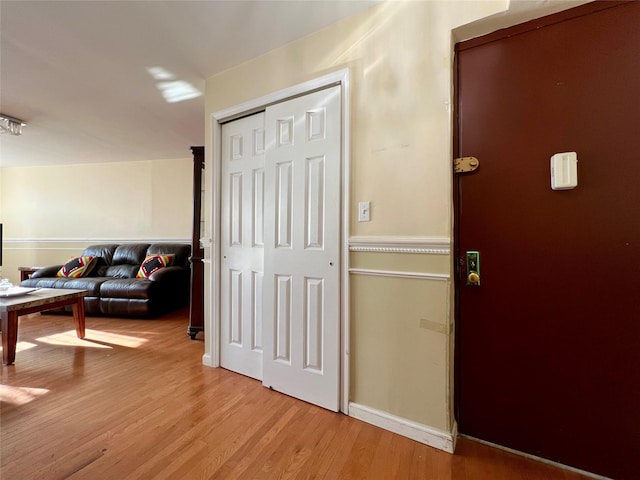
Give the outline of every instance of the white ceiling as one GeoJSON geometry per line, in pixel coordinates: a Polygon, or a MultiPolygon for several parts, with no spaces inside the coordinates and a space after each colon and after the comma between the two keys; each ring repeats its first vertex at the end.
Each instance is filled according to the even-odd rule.
{"type": "Polygon", "coordinates": [[[204,82],[207,77],[323,28],[347,16],[376,4],[381,0],[196,1],[184,0],[160,1],[62,1],[0,0],[0,112],[21,119],[27,123],[22,136],[0,135],[0,166],[24,166],[182,158],[190,157],[189,146],[204,144],[204,82]]]}

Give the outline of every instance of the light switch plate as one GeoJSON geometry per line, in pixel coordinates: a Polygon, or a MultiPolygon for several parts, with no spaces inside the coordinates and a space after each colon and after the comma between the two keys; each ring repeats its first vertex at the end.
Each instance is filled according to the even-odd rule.
{"type": "Polygon", "coordinates": [[[361,222],[366,222],[370,221],[370,202],[368,201],[362,201],[364,202],[359,202],[358,207],[358,221],[361,222]]]}

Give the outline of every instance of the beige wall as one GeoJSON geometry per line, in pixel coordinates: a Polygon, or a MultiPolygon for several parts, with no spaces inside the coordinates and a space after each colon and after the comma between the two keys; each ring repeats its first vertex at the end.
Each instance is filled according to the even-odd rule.
{"type": "Polygon", "coordinates": [[[86,245],[103,242],[176,240],[189,242],[191,237],[192,211],[192,159],[183,159],[37,167],[6,167],[0,169],[0,218],[4,226],[4,254],[2,275],[16,283],[18,279],[17,266],[46,265],[60,263],[80,253],[86,245]]]}
{"type": "Polygon", "coordinates": [[[206,85],[207,133],[210,127],[210,114],[217,111],[320,76],[326,73],[347,67],[351,69],[353,85],[352,106],[352,184],[351,235],[449,235],[451,223],[449,165],[451,146],[451,27],[497,11],[506,1],[479,2],[388,2],[327,29],[208,79],[206,85]],[[372,222],[356,223],[355,200],[370,200],[372,204],[372,222]]]}

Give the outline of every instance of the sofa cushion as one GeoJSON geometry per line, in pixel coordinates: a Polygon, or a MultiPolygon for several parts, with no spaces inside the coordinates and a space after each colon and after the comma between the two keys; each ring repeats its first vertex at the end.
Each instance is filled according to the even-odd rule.
{"type": "Polygon", "coordinates": [[[100,310],[103,315],[111,315],[119,317],[128,317],[147,318],[152,317],[162,312],[162,308],[155,308],[153,303],[149,299],[133,298],[100,298],[100,310]]]}
{"type": "Polygon", "coordinates": [[[120,265],[114,265],[106,267],[104,272],[104,276],[108,277],[117,278],[131,278],[135,277],[139,269],[139,265],[133,265],[124,264],[120,265]]]}
{"type": "Polygon", "coordinates": [[[148,255],[143,262],[140,267],[137,273],[136,278],[149,278],[152,274],[161,269],[171,265],[174,259],[174,255],[162,255],[148,255]]]}
{"type": "Polygon", "coordinates": [[[76,257],[70,260],[62,266],[56,274],[57,277],[79,278],[88,275],[97,263],[97,259],[92,256],[79,256],[81,257],[76,257]]]}
{"type": "Polygon", "coordinates": [[[111,279],[102,277],[84,277],[78,278],[56,277],[50,277],[46,278],[31,278],[23,281],[20,285],[25,287],[46,288],[79,289],[88,291],[87,296],[99,296],[100,289],[100,285],[104,282],[111,279]]]}
{"type": "Polygon", "coordinates": [[[113,256],[112,265],[126,264],[139,266],[144,260],[149,244],[144,244],[129,244],[119,245],[116,249],[113,256]]]}
{"type": "Polygon", "coordinates": [[[114,252],[118,246],[117,244],[101,244],[99,245],[93,245],[84,249],[83,256],[94,256],[97,260],[95,268],[91,271],[89,275],[95,277],[102,277],[106,276],[106,268],[112,264],[114,252]]]}
{"type": "Polygon", "coordinates": [[[113,256],[115,251],[118,246],[117,244],[103,244],[101,245],[93,245],[85,248],[82,254],[84,256],[91,256],[96,257],[97,261],[97,266],[106,265],[112,265],[113,256]]]}
{"type": "Polygon", "coordinates": [[[153,290],[157,290],[157,286],[151,280],[136,278],[124,278],[120,279],[110,279],[107,281],[102,283],[100,287],[100,298],[120,298],[143,299],[149,299],[153,290]]]}

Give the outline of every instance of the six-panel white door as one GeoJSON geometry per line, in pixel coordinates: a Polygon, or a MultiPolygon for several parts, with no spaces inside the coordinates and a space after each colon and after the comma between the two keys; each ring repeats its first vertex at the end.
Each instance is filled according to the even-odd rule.
{"type": "Polygon", "coordinates": [[[262,309],[263,305],[262,287],[263,283],[264,227],[264,188],[265,184],[264,165],[265,141],[264,112],[222,125],[221,206],[221,293],[220,297],[221,339],[220,361],[222,367],[258,379],[262,379],[263,339],[262,309]]]}
{"type": "Polygon", "coordinates": [[[264,304],[263,313],[264,331],[263,385],[334,411],[339,409],[340,327],[340,294],[339,283],[340,261],[341,135],[340,117],[341,106],[339,85],[269,107],[266,111],[265,199],[264,304]]]}

